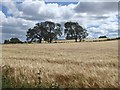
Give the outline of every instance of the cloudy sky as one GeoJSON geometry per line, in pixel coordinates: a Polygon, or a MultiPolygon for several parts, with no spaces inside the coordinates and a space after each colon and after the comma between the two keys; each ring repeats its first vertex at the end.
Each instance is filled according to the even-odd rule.
{"type": "MultiPolygon", "coordinates": [[[[2,31],[0,34],[2,37],[1,41],[3,41],[12,37],[17,37],[24,41],[26,40],[26,30],[27,32],[28,28],[32,28],[35,24],[35,23],[47,20],[56,22],[57,23],[61,23],[62,25],[67,21],[76,21],[82,26],[87,29],[87,30],[89,34],[88,38],[96,38],[102,35],[105,35],[109,37],[117,37],[118,35],[118,0],[109,0],[112,2],[108,2],[108,0],[102,0],[98,2],[98,0],[92,0],[92,3],[90,0],[86,0],[86,2],[76,0],[52,0],[9,0],[5,0],[1,2],[0,3],[0,18],[1,16],[0,23],[0,27],[2,31]]],[[[64,37],[64,36],[65,35],[61,36],[64,37]]]]}

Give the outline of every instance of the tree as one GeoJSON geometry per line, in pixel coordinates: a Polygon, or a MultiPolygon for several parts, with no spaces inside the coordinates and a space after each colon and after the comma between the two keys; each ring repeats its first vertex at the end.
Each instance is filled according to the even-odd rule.
{"type": "Polygon", "coordinates": [[[67,22],[64,24],[65,30],[65,34],[67,34],[66,39],[75,39],[75,42],[77,42],[78,37],[80,40],[80,41],[88,36],[87,30],[86,30],[76,22],[67,22]]]}
{"type": "Polygon", "coordinates": [[[11,38],[9,42],[14,44],[18,43],[22,43],[22,41],[21,41],[17,38],[11,38]]]}
{"type": "Polygon", "coordinates": [[[4,40],[4,44],[12,44],[23,43],[22,41],[21,41],[17,38],[12,38],[9,40],[4,40]]]}
{"type": "Polygon", "coordinates": [[[98,38],[107,38],[107,36],[101,36],[98,38]]]}
{"type": "Polygon", "coordinates": [[[28,42],[32,42],[37,39],[38,39],[39,43],[43,42],[42,41],[43,38],[46,42],[47,41],[51,43],[53,39],[57,39],[57,36],[60,36],[62,34],[61,31],[61,25],[60,24],[49,21],[45,21],[45,22],[38,23],[32,28],[34,29],[29,28],[31,29],[28,29],[27,33],[26,37],[27,35],[27,40],[28,42]]]}

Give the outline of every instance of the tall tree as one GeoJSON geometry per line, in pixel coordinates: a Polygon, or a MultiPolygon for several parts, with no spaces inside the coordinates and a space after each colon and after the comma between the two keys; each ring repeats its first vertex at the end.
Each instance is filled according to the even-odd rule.
{"type": "Polygon", "coordinates": [[[77,42],[78,37],[80,40],[80,41],[85,38],[87,38],[85,37],[89,34],[87,34],[87,30],[83,29],[82,25],[81,27],[77,22],[67,22],[64,24],[65,30],[66,35],[67,34],[66,38],[71,39],[75,39],[75,42],[77,42]]]}
{"type": "Polygon", "coordinates": [[[35,40],[36,39],[38,39],[39,43],[43,42],[42,41],[43,38],[46,42],[47,41],[51,43],[53,39],[57,39],[58,38],[56,37],[61,35],[61,25],[60,24],[49,21],[45,21],[45,22],[38,23],[32,28],[34,29],[29,28],[31,29],[28,29],[27,33],[26,37],[27,35],[27,41],[31,42],[35,40]]]}

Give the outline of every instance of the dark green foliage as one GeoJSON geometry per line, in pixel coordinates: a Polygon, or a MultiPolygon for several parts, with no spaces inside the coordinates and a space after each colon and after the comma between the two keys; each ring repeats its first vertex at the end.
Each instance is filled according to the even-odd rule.
{"type": "Polygon", "coordinates": [[[22,41],[21,41],[17,38],[11,38],[10,40],[6,40],[5,39],[4,44],[12,44],[23,43],[22,41]]]}
{"type": "MultiPolygon", "coordinates": [[[[61,29],[62,31],[61,25],[59,23],[55,23],[50,21],[46,21],[44,22],[38,23],[32,28],[28,29],[27,33],[26,37],[27,35],[27,42],[37,42],[41,43],[43,39],[45,41],[46,41],[50,43],[54,40],[57,40],[59,35],[60,37],[62,34],[61,29]]],[[[76,22],[66,22],[64,25],[65,29],[63,30],[65,30],[65,34],[67,34],[66,37],[66,39],[70,40],[71,39],[75,39],[76,43],[78,38],[80,41],[87,37],[88,35],[87,30],[85,29],[76,22]]]]}
{"type": "Polygon", "coordinates": [[[67,39],[75,39],[75,42],[77,42],[78,37],[80,41],[88,36],[87,30],[85,29],[76,22],[67,22],[64,24],[65,30],[64,28],[66,35],[67,33],[66,38],[67,39]]]}
{"type": "Polygon", "coordinates": [[[9,44],[9,40],[4,40],[4,44],[9,44]]]}
{"type": "Polygon", "coordinates": [[[38,23],[31,29],[32,28],[28,29],[27,33],[26,37],[27,35],[27,41],[30,42],[36,41],[40,43],[42,42],[42,39],[47,31],[45,29],[42,24],[43,23],[38,23]]]}
{"type": "Polygon", "coordinates": [[[26,37],[27,35],[27,40],[28,42],[32,42],[36,41],[40,43],[43,41],[41,40],[47,41],[51,43],[53,39],[56,40],[57,38],[57,36],[61,36],[62,32],[61,34],[61,25],[60,24],[49,21],[45,21],[45,22],[38,23],[32,28],[34,29],[29,28],[31,29],[28,29],[27,33],[26,37]]]}
{"type": "Polygon", "coordinates": [[[9,42],[14,44],[18,43],[22,43],[22,41],[21,41],[17,38],[11,38],[9,42]]]}
{"type": "Polygon", "coordinates": [[[107,38],[107,36],[101,36],[98,38],[107,38]]]}

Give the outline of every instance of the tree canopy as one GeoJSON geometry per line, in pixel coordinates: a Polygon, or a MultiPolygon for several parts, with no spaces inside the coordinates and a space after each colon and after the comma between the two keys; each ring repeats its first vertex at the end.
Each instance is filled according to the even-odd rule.
{"type": "Polygon", "coordinates": [[[57,36],[61,36],[62,34],[61,29],[61,25],[59,23],[55,23],[50,21],[46,21],[44,22],[38,23],[31,29],[32,28],[28,29],[27,33],[26,37],[27,35],[27,40],[28,42],[32,42],[36,40],[37,38],[38,40],[38,42],[41,43],[42,41],[42,39],[49,42],[50,43],[51,43],[53,39],[57,39],[57,36]]]}
{"type": "MultiPolygon", "coordinates": [[[[52,22],[50,21],[46,21],[44,22],[43,22],[35,24],[36,25],[32,28],[29,28],[27,32],[27,39],[25,39],[29,42],[37,42],[41,43],[43,39],[45,41],[46,41],[50,43],[54,40],[57,40],[59,35],[60,37],[62,34],[62,29],[61,24],[52,22]]],[[[88,36],[87,30],[85,29],[76,22],[66,22],[64,25],[65,29],[63,30],[66,32],[64,32],[66,35],[66,39],[75,39],[76,43],[78,38],[80,41],[88,36]]]]}
{"type": "Polygon", "coordinates": [[[65,30],[64,29],[65,33],[66,35],[67,33],[66,38],[67,39],[75,39],[75,42],[77,42],[78,37],[80,40],[80,41],[88,36],[87,30],[85,29],[76,22],[67,22],[64,24],[65,30]]]}
{"type": "Polygon", "coordinates": [[[99,38],[107,38],[107,36],[99,36],[99,38]]]}

